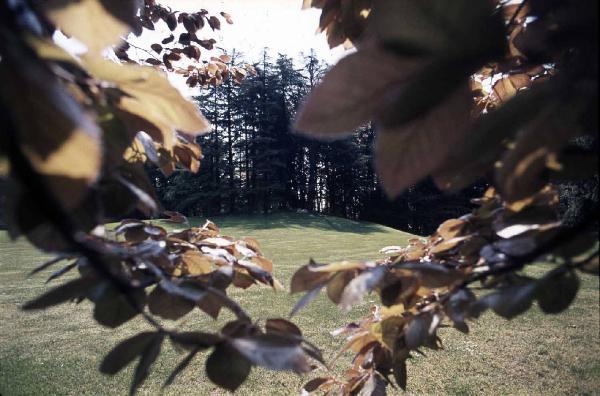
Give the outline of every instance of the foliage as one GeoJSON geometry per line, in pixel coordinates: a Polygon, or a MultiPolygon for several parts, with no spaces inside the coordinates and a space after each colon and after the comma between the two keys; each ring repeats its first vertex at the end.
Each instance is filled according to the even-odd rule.
{"type": "MultiPolygon", "coordinates": [[[[1,150],[4,174],[8,171],[7,222],[13,239],[23,234],[37,247],[57,254],[56,258],[39,267],[34,273],[68,258],[71,262],[51,275],[51,281],[76,268],[81,275],[24,304],[24,310],[37,310],[73,300],[89,299],[95,304],[94,318],[99,324],[115,329],[140,314],[153,329],[125,340],[106,356],[99,370],[113,375],[139,356],[131,387],[132,394],[146,378],[166,339],[191,352],[168,380],[169,384],[200,350],[213,349],[207,363],[207,376],[220,386],[234,391],[245,379],[253,365],[305,373],[309,368],[309,357],[323,361],[317,349],[304,340],[299,330],[291,323],[282,319],[267,321],[264,331],[225,293],[230,285],[244,289],[258,282],[279,289],[283,288],[271,275],[273,264],[261,254],[258,242],[248,237],[239,241],[220,236],[218,228],[208,221],[203,228],[190,228],[171,233],[158,226],[135,220],[124,220],[112,236],[102,227],[109,218],[121,218],[135,208],[149,216],[161,213],[174,222],[185,222],[185,216],[160,209],[143,166],[152,162],[167,176],[179,168],[197,172],[202,153],[194,138],[211,130],[206,118],[169,83],[159,67],[175,70],[174,62],[181,52],[197,62],[201,56],[183,36],[167,49],[161,63],[147,62],[157,67],[138,66],[128,58],[121,36],[132,30],[138,34],[163,19],[172,32],[181,23],[192,40],[205,21],[213,30],[221,28],[219,19],[203,10],[195,14],[177,13],[157,5],[153,0],[109,3],[100,0],[32,2],[20,1],[0,4],[0,114],[2,119],[1,150]],[[180,331],[165,326],[158,318],[176,320],[192,311],[197,306],[215,319],[223,306],[238,317],[216,334],[180,331]],[[64,51],[51,40],[56,29],[80,40],[87,48],[87,53],[77,57],[64,51]],[[104,58],[101,52],[113,44],[121,65],[104,58]]],[[[188,85],[217,85],[229,77],[238,82],[253,68],[227,68],[228,54],[210,60],[206,66],[188,65],[188,85]]],[[[223,12],[222,17],[231,24],[231,16],[223,12]]]]}
{"type": "MultiPolygon", "coordinates": [[[[304,6],[322,8],[321,26],[331,46],[356,44],[357,50],[332,68],[310,95],[297,118],[295,127],[310,135],[334,140],[371,121],[376,126],[375,168],[389,196],[394,197],[427,175],[442,189],[454,191],[486,175],[493,183],[472,214],[442,223],[432,237],[412,240],[407,247],[385,247],[388,259],[372,262],[341,261],[328,264],[311,263],[299,269],[291,283],[291,292],[307,291],[292,313],[309,303],[323,288],[332,301],[347,310],[372,290],[379,294],[384,307],[340,331],[350,335],[345,348],[357,352],[346,379],[320,377],[305,384],[305,391],[382,394],[393,375],[396,385],[406,389],[406,360],[424,347],[440,349],[437,329],[448,324],[467,333],[467,321],[490,309],[508,320],[526,311],[535,299],[546,314],[565,310],[578,292],[578,271],[598,274],[598,248],[595,217],[564,227],[557,215],[558,197],[552,182],[598,175],[586,165],[597,162],[597,1],[524,1],[518,4],[502,1],[383,0],[369,1],[305,0],[304,6]],[[538,280],[518,273],[526,266],[544,260],[555,267],[538,280]],[[472,289],[477,282],[490,293],[479,297],[472,289]]],[[[212,349],[205,368],[209,379],[225,389],[236,390],[254,366],[305,373],[311,370],[310,358],[324,363],[319,351],[303,338],[301,331],[287,319],[271,319],[261,329],[225,291],[229,285],[244,288],[258,282],[279,288],[271,274],[272,263],[262,256],[256,240],[224,238],[213,223],[172,233],[150,223],[126,219],[111,236],[102,226],[108,218],[120,218],[136,208],[151,216],[161,212],[143,166],[152,162],[167,176],[180,169],[198,171],[202,153],[195,137],[210,131],[209,121],[168,83],[160,68],[186,75],[188,86],[220,85],[228,78],[238,82],[255,69],[234,64],[227,53],[200,64],[201,49],[215,44],[196,35],[206,24],[213,30],[220,28],[219,18],[203,10],[193,14],[174,12],[150,0],[110,2],[98,0],[29,2],[25,0],[0,3],[0,155],[9,171],[8,221],[13,237],[24,235],[37,247],[59,254],[39,270],[68,258],[76,260],[51,275],[53,280],[77,267],[81,275],[24,304],[23,309],[35,310],[86,297],[95,304],[94,319],[113,329],[140,314],[153,329],[124,340],[104,358],[100,370],[112,375],[139,357],[131,387],[132,394],[146,378],[166,338],[189,352],[167,381],[167,385],[203,350],[212,349]],[[180,24],[184,30],[176,41],[173,33],[150,47],[157,55],[143,61],[156,67],[133,65],[120,36],[153,28],[162,22],[174,33],[180,24]],[[197,306],[215,318],[223,306],[238,316],[218,333],[184,332],[165,326],[160,319],[178,319],[197,306]],[[56,28],[82,41],[89,51],[74,58],[50,39],[56,28]],[[111,45],[123,65],[103,59],[102,51],[111,45]],[[189,59],[188,68],[177,65],[182,53],[189,59]]],[[[246,114],[263,136],[253,136],[262,191],[269,191],[270,176],[286,170],[286,165],[273,163],[273,130],[265,129],[270,107],[264,103],[259,114],[246,114]]],[[[173,222],[186,222],[179,213],[164,212],[173,222]]],[[[277,90],[285,98],[288,86],[277,90]]],[[[256,80],[266,85],[265,73],[256,80]]],[[[220,13],[229,24],[232,16],[220,13]]],[[[286,124],[290,113],[278,120],[286,124]]]]}
{"type": "Polygon", "coordinates": [[[486,308],[509,320],[524,312],[536,301],[545,313],[559,313],[569,306],[580,287],[576,271],[598,274],[597,199],[592,217],[565,227],[557,216],[558,193],[548,182],[593,176],[597,170],[572,161],[573,150],[579,159],[589,155],[597,166],[597,143],[582,151],[578,136],[597,138],[597,39],[589,39],[597,26],[597,2],[544,2],[540,1],[502,2],[387,1],[352,3],[308,0],[305,5],[323,9],[320,24],[333,47],[345,39],[355,42],[358,51],[339,62],[313,91],[297,120],[297,128],[313,136],[337,139],[370,120],[377,124],[376,167],[388,194],[393,197],[428,174],[442,190],[460,189],[482,176],[491,176],[493,184],[472,214],[443,222],[435,233],[425,240],[415,239],[406,247],[383,248],[389,259],[376,262],[342,262],[323,265],[312,263],[300,269],[292,281],[292,292],[310,291],[297,305],[301,308],[323,287],[331,301],[347,309],[372,290],[379,294],[383,307],[338,332],[349,335],[344,349],[357,352],[344,380],[322,376],[307,383],[304,390],[349,394],[382,394],[392,375],[399,388],[407,389],[406,362],[413,352],[443,347],[436,331],[447,323],[463,332],[468,332],[467,319],[477,318],[486,308]],[[554,268],[538,280],[518,273],[527,265],[542,261],[554,264],[554,268]],[[475,281],[490,293],[479,296],[471,290],[475,281]]]}
{"type": "MultiPolygon", "coordinates": [[[[379,223],[423,235],[433,232],[444,219],[461,215],[474,208],[468,199],[480,196],[486,188],[484,182],[455,194],[444,194],[429,180],[411,187],[392,202],[388,200],[371,165],[373,154],[371,150],[375,133],[370,125],[359,129],[356,133],[342,140],[321,142],[296,134],[289,122],[296,116],[301,100],[321,79],[327,67],[313,53],[299,60],[294,60],[284,55],[270,56],[267,51],[254,65],[258,75],[248,77],[241,85],[228,80],[218,87],[208,89],[195,98],[200,108],[213,127],[213,132],[195,139],[203,148],[202,173],[176,172],[167,178],[157,168],[150,171],[159,201],[167,208],[178,211],[188,216],[214,216],[230,213],[265,213],[283,210],[303,210],[379,223]]],[[[231,65],[244,64],[244,55],[233,51],[231,65]]]]}

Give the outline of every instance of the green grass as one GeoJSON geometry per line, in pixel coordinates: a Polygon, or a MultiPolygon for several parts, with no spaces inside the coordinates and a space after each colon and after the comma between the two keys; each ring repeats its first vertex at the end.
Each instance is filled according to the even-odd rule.
{"type": "MultiPolygon", "coordinates": [[[[545,317],[537,307],[510,322],[489,313],[473,325],[468,336],[449,329],[440,330],[446,349],[413,359],[409,365],[409,392],[417,394],[600,394],[599,294],[597,277],[582,277],[582,287],[574,304],[562,314],[545,317]]],[[[5,233],[0,232],[0,394],[4,396],[42,394],[125,394],[128,389],[133,367],[113,377],[101,375],[97,370],[100,360],[118,341],[148,327],[143,321],[137,319],[119,329],[113,330],[100,327],[91,319],[91,304],[84,302],[79,306],[62,305],[36,314],[18,311],[21,304],[46,290],[44,274],[28,279],[26,273],[47,258],[23,241],[10,243],[5,233]]],[[[378,257],[378,251],[382,246],[403,244],[411,235],[378,225],[305,214],[280,214],[276,215],[213,218],[227,236],[254,236],[262,243],[264,253],[275,262],[275,276],[286,286],[297,267],[306,263],[310,257],[324,262],[342,259],[364,259],[378,257]]],[[[321,295],[294,319],[308,338],[322,348],[329,359],[344,340],[331,337],[328,332],[361,315],[376,300],[372,296],[348,314],[343,314],[321,295]]],[[[237,291],[232,293],[255,319],[286,316],[298,297],[254,286],[245,292],[237,291]]],[[[288,373],[276,373],[254,368],[248,380],[239,390],[239,394],[266,395],[295,395],[307,378],[288,373]]],[[[200,356],[164,394],[225,395],[205,379],[203,363],[205,356],[200,356]]],[[[140,394],[158,394],[163,381],[182,357],[167,343],[140,394]]],[[[227,313],[216,323],[198,310],[184,318],[184,327],[214,329],[232,317],[227,313]]],[[[333,370],[339,373],[350,360],[350,353],[333,366],[333,370]]],[[[529,270],[535,275],[543,273],[545,268],[536,267],[529,270]]]]}

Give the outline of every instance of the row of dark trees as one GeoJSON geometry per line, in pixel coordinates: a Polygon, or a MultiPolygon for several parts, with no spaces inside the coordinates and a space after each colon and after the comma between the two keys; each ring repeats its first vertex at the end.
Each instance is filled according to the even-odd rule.
{"type": "MultiPolygon", "coordinates": [[[[261,61],[256,63],[257,75],[249,77],[241,86],[229,80],[221,86],[204,90],[196,99],[201,109],[215,127],[212,133],[198,138],[204,154],[200,173],[177,172],[166,179],[157,169],[150,172],[164,207],[191,216],[209,216],[232,213],[265,213],[281,210],[305,210],[349,218],[379,222],[417,233],[428,233],[444,219],[466,213],[470,207],[469,198],[481,194],[483,186],[478,186],[460,194],[451,196],[440,193],[431,182],[425,182],[413,187],[394,202],[389,202],[382,192],[372,167],[373,128],[366,126],[347,139],[328,143],[318,142],[294,133],[291,123],[303,98],[318,82],[328,67],[312,53],[299,62],[280,54],[273,60],[265,49],[261,61]]],[[[242,63],[241,55],[233,53],[233,63],[242,63]]]]}

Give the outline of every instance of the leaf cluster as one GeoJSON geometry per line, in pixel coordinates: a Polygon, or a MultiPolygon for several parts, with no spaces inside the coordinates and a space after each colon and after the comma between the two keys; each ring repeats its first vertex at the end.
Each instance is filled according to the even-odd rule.
{"type": "Polygon", "coordinates": [[[481,206],[471,214],[444,222],[434,234],[425,239],[414,239],[405,247],[390,246],[381,250],[388,258],[371,262],[341,262],[323,265],[312,263],[297,271],[292,281],[292,291],[309,291],[296,307],[301,308],[324,287],[330,300],[345,309],[361,301],[364,293],[378,292],[382,305],[367,317],[338,331],[348,337],[342,351],[353,350],[356,354],[344,380],[324,376],[306,383],[304,390],[336,394],[381,394],[393,376],[398,387],[406,388],[406,362],[412,354],[443,347],[436,330],[449,325],[468,333],[467,320],[478,318],[487,308],[508,320],[524,312],[536,301],[544,313],[559,313],[570,305],[579,287],[577,271],[598,274],[597,222],[590,218],[569,229],[562,225],[557,213],[558,195],[553,185],[565,180],[597,177],[597,148],[597,143],[582,147],[576,144],[584,135],[597,142],[597,41],[588,39],[597,26],[597,2],[548,2],[383,0],[364,5],[366,11],[352,17],[350,2],[308,1],[304,5],[323,9],[320,27],[326,30],[332,47],[340,43],[335,34],[362,23],[364,27],[357,36],[346,35],[358,49],[331,69],[309,97],[296,121],[296,128],[308,135],[331,140],[343,137],[370,121],[376,125],[375,168],[390,198],[429,175],[441,190],[456,191],[485,176],[493,185],[477,203],[481,206]],[[527,265],[538,262],[550,263],[552,268],[538,280],[519,273],[527,265]],[[471,290],[476,282],[489,293],[479,297],[471,290]]]}

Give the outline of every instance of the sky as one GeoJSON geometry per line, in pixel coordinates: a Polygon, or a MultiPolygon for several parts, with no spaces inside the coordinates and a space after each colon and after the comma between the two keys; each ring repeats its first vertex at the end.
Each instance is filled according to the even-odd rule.
{"type": "MultiPolygon", "coordinates": [[[[213,32],[207,25],[196,34],[201,39],[215,38],[227,54],[235,50],[244,54],[243,59],[250,63],[261,59],[263,49],[268,47],[271,57],[281,52],[295,59],[302,54],[309,54],[313,48],[318,57],[329,64],[333,64],[348,53],[342,46],[332,49],[328,47],[325,34],[316,34],[321,10],[313,9],[302,10],[302,0],[158,0],[159,4],[169,7],[174,11],[195,12],[203,8],[209,11],[211,15],[218,15],[221,21],[221,30],[213,32]],[[229,13],[235,24],[227,24],[218,14],[222,11],[229,13]]],[[[152,43],[159,42],[171,33],[163,21],[156,24],[155,31],[145,30],[141,37],[135,37],[132,33],[127,39],[130,43],[149,50],[152,43]]],[[[57,32],[54,38],[57,43],[74,54],[84,53],[87,49],[74,39],[70,39],[57,32]]],[[[169,81],[186,96],[192,96],[198,93],[199,88],[191,89],[187,87],[182,76],[168,73],[169,81]]],[[[128,54],[134,59],[144,59],[148,57],[147,52],[132,48],[128,54]]],[[[217,56],[224,52],[219,48],[209,53],[203,49],[202,59],[207,59],[207,56],[217,56]]],[[[175,35],[185,31],[181,26],[175,35]]]]}
{"type": "MultiPolygon", "coordinates": [[[[312,48],[317,52],[318,56],[329,63],[334,63],[346,53],[342,47],[330,50],[323,34],[316,34],[320,14],[320,10],[313,9],[301,10],[302,0],[159,0],[160,4],[170,7],[174,10],[192,12],[197,11],[201,8],[207,9],[211,14],[218,14],[222,11],[229,13],[233,17],[234,25],[229,25],[222,20],[222,29],[213,33],[207,26],[198,33],[199,38],[214,38],[218,40],[220,45],[229,51],[233,49],[243,52],[248,60],[258,60],[264,47],[268,47],[274,55],[279,52],[295,57],[302,53],[308,54],[312,48]]],[[[168,32],[164,23],[159,23],[164,33],[168,32]]]]}

